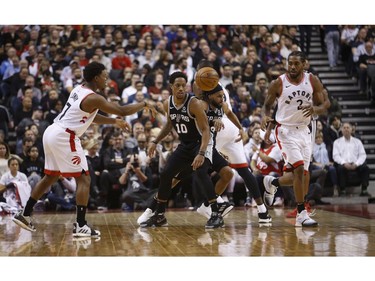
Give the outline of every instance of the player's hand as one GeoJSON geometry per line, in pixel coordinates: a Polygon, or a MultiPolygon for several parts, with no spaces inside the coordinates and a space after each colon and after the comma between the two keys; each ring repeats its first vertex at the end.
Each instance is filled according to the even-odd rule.
{"type": "Polygon", "coordinates": [[[122,129],[127,132],[130,133],[132,129],[130,124],[122,119],[120,118],[116,118],[115,122],[115,126],[121,129],[122,129]]]}
{"type": "Polygon", "coordinates": [[[310,104],[306,105],[301,106],[301,107],[303,114],[304,117],[308,117],[314,114],[314,107],[310,104]]]}
{"type": "Polygon", "coordinates": [[[248,140],[248,134],[242,129],[240,130],[239,131],[238,137],[235,140],[235,142],[238,142],[242,140],[245,144],[248,140]]]}
{"type": "Polygon", "coordinates": [[[153,142],[149,142],[148,148],[147,151],[147,155],[151,158],[153,158],[155,155],[155,151],[157,146],[158,145],[153,142]]]}
{"type": "Polygon", "coordinates": [[[275,120],[268,116],[264,116],[262,119],[261,125],[261,129],[265,131],[269,123],[271,123],[275,121],[275,120]]]}
{"type": "Polygon", "coordinates": [[[145,103],[145,107],[143,108],[150,111],[150,114],[152,118],[156,118],[157,114],[159,114],[156,108],[155,109],[155,105],[148,101],[144,101],[145,103]]]}
{"type": "Polygon", "coordinates": [[[157,101],[155,105],[156,110],[163,115],[164,115],[166,114],[164,110],[163,103],[161,101],[157,101]]]}
{"type": "Polygon", "coordinates": [[[222,130],[223,128],[224,130],[224,125],[221,119],[216,119],[212,122],[214,122],[214,127],[216,132],[218,132],[222,130]]]}
{"type": "Polygon", "coordinates": [[[195,170],[199,168],[204,162],[205,158],[206,157],[198,154],[194,159],[191,165],[193,170],[195,170]]]}

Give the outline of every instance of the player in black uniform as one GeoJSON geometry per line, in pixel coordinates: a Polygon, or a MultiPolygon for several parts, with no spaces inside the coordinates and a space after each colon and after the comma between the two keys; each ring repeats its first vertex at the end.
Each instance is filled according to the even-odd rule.
{"type": "Polygon", "coordinates": [[[160,176],[160,184],[156,200],[157,204],[150,207],[153,214],[148,220],[140,224],[141,227],[164,226],[168,224],[164,214],[167,202],[170,196],[173,177],[179,173],[191,167],[197,175],[197,180],[210,204],[212,212],[210,219],[206,223],[206,228],[215,228],[222,227],[224,224],[222,217],[218,212],[218,207],[214,187],[210,177],[208,171],[212,164],[213,141],[208,122],[207,116],[205,113],[203,103],[193,96],[191,96],[186,92],[187,76],[181,72],[174,72],[170,77],[169,81],[172,91],[172,95],[164,103],[164,108],[167,113],[167,122],[153,142],[149,144],[148,153],[150,157],[154,156],[157,143],[166,137],[171,130],[174,128],[179,136],[180,143],[176,149],[170,156],[163,171],[160,176]]]}
{"type": "MultiPolygon", "coordinates": [[[[225,202],[220,196],[227,187],[234,174],[228,162],[216,149],[216,138],[217,132],[224,128],[223,122],[221,120],[224,114],[223,106],[225,106],[224,101],[224,96],[221,85],[217,85],[213,90],[204,92],[202,96],[198,98],[202,101],[208,120],[214,143],[213,145],[212,164],[211,170],[215,172],[220,176],[215,185],[215,192],[218,197],[217,200],[219,208],[219,213],[224,217],[232,210],[234,206],[228,202],[225,202]]],[[[197,202],[204,203],[202,206],[197,209],[197,212],[208,218],[211,216],[211,210],[208,203],[203,196],[200,198],[195,198],[197,202]]],[[[185,170],[176,176],[176,180],[173,181],[173,187],[181,180],[187,177],[191,174],[191,171],[185,170]]],[[[201,195],[199,183],[197,181],[196,174],[193,174],[193,186],[196,190],[195,195],[201,195]]]]}

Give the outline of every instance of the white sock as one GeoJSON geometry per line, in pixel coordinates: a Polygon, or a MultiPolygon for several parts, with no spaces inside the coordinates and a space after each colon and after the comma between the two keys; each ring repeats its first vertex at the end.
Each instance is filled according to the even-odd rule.
{"type": "Polygon", "coordinates": [[[221,196],[218,196],[217,199],[217,203],[224,203],[224,201],[221,196]]]}
{"type": "Polygon", "coordinates": [[[260,204],[262,205],[257,205],[258,213],[265,213],[267,210],[264,204],[260,204]]]}

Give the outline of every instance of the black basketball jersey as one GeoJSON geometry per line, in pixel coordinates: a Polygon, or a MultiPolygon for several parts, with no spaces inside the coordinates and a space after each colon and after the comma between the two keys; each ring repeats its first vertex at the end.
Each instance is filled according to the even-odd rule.
{"type": "Polygon", "coordinates": [[[173,96],[169,96],[169,117],[175,130],[178,133],[180,141],[185,143],[192,142],[196,142],[201,140],[201,133],[197,126],[196,121],[194,117],[190,115],[189,109],[190,101],[195,97],[190,95],[186,95],[186,99],[182,105],[178,107],[176,107],[173,101],[173,96]]]}
{"type": "Polygon", "coordinates": [[[210,128],[211,135],[213,136],[214,146],[216,145],[216,137],[217,133],[214,127],[214,120],[219,119],[220,119],[223,117],[224,113],[221,107],[220,109],[217,108],[212,108],[209,106],[208,105],[208,109],[206,112],[207,117],[210,128]]]}

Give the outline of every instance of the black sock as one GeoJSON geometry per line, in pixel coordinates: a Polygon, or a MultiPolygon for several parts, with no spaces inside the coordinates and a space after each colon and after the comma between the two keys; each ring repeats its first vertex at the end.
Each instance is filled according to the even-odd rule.
{"type": "Polygon", "coordinates": [[[212,212],[213,213],[217,213],[218,211],[218,207],[217,202],[214,202],[210,204],[210,205],[212,212]]]}
{"type": "Polygon", "coordinates": [[[24,210],[23,213],[24,216],[30,216],[32,214],[33,208],[37,202],[37,200],[36,200],[31,197],[28,200],[24,210]]]}
{"type": "Polygon", "coordinates": [[[79,225],[79,227],[83,227],[86,223],[85,217],[86,213],[87,206],[86,208],[86,206],[78,205],[77,206],[77,222],[79,225]]]}
{"type": "Polygon", "coordinates": [[[156,212],[155,211],[157,207],[157,200],[155,196],[154,196],[150,206],[150,210],[151,208],[152,212],[156,212]]]}
{"type": "Polygon", "coordinates": [[[279,181],[278,177],[277,179],[276,177],[271,183],[273,183],[271,184],[275,186],[278,187],[280,186],[279,181]]]}
{"type": "Polygon", "coordinates": [[[304,209],[305,211],[305,208],[304,203],[298,203],[297,205],[297,209],[298,213],[301,213],[304,209]]]}
{"type": "Polygon", "coordinates": [[[156,210],[156,214],[164,214],[166,206],[166,203],[164,202],[157,202],[156,210]]]}

